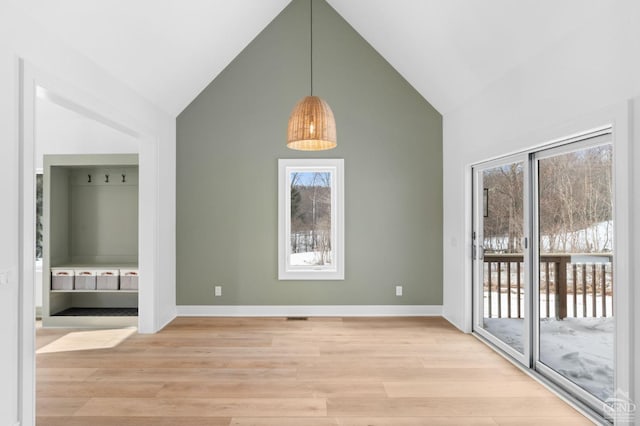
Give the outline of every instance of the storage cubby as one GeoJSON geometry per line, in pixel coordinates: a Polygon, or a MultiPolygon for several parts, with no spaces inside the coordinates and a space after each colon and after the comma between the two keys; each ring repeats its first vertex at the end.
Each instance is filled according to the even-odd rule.
{"type": "Polygon", "coordinates": [[[44,157],[43,217],[43,326],[86,327],[101,327],[137,325],[138,290],[130,284],[121,290],[119,271],[138,271],[138,156],[129,154],[105,155],[48,155],[44,157]],[[69,281],[75,283],[70,289],[69,281]],[[55,287],[52,280],[57,280],[55,287]]]}

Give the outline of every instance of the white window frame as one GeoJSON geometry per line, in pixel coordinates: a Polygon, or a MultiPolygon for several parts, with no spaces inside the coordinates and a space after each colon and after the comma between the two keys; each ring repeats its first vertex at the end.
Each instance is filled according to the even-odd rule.
{"type": "Polygon", "coordinates": [[[344,255],[344,159],[278,159],[278,166],[278,264],[278,280],[344,280],[344,272],[345,268],[344,255]],[[291,251],[291,186],[289,177],[291,173],[296,171],[307,172],[330,172],[332,177],[331,188],[331,229],[333,263],[329,266],[298,266],[289,264],[289,255],[291,251]]]}

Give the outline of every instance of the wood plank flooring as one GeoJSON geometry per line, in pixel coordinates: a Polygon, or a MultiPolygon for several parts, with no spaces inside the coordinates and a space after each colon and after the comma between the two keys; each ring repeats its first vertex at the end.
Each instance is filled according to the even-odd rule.
{"type": "Polygon", "coordinates": [[[45,329],[37,330],[37,425],[42,426],[166,426],[407,426],[430,425],[586,425],[592,424],[577,412],[473,337],[461,333],[442,318],[312,318],[307,321],[288,321],[282,318],[178,318],[157,335],[138,335],[129,330],[100,331],[45,329]]]}

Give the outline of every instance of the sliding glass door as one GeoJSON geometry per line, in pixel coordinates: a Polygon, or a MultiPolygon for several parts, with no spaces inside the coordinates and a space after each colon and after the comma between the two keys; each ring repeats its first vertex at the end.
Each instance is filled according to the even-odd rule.
{"type": "Polygon", "coordinates": [[[613,308],[614,298],[613,265],[613,201],[612,166],[613,152],[609,135],[601,135],[534,154],[534,171],[536,178],[535,224],[538,236],[535,253],[537,259],[536,332],[537,344],[536,369],[563,386],[593,406],[601,406],[606,399],[614,396],[614,327],[613,308]]]}
{"type": "Polygon", "coordinates": [[[614,335],[615,331],[613,314],[615,286],[613,264],[614,207],[613,198],[613,150],[610,128],[556,144],[552,147],[477,165],[473,169],[473,260],[474,268],[473,299],[473,330],[526,366],[535,370],[596,411],[601,412],[607,399],[615,397],[614,335]]]}
{"type": "Polygon", "coordinates": [[[529,281],[528,277],[529,263],[527,255],[527,239],[525,233],[528,221],[526,191],[528,184],[528,158],[521,155],[485,164],[474,168],[474,198],[475,202],[474,229],[475,298],[474,311],[474,329],[517,359],[524,363],[529,354],[528,295],[529,281]]]}

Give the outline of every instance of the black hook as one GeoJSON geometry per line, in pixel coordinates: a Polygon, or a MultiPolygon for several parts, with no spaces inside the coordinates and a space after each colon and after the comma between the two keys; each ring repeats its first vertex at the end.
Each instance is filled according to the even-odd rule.
{"type": "Polygon", "coordinates": [[[109,183],[109,174],[105,174],[105,183],[109,183]]]}
{"type": "Polygon", "coordinates": [[[125,183],[126,181],[126,174],[122,174],[121,177],[122,175],[122,183],[125,183]]]}
{"type": "Polygon", "coordinates": [[[92,182],[92,178],[91,174],[88,174],[88,183],[91,183],[92,182]]]}

